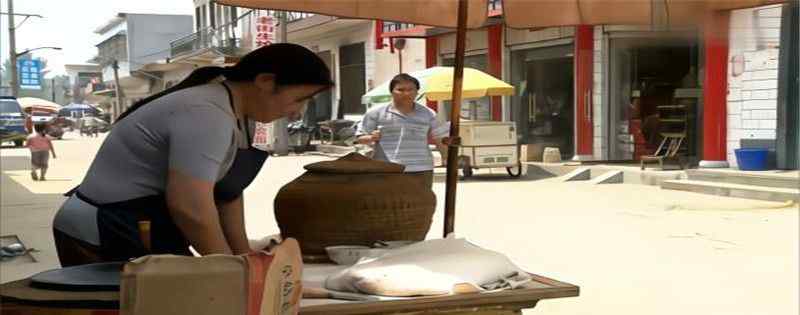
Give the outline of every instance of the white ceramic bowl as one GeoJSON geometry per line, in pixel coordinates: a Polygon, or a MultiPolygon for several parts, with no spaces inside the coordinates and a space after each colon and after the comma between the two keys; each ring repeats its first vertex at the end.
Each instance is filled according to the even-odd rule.
{"type": "Polygon", "coordinates": [[[361,258],[368,257],[376,257],[386,252],[389,249],[371,248],[367,246],[349,245],[345,245],[343,246],[330,246],[325,248],[330,259],[334,262],[340,265],[352,265],[358,262],[361,258]]]}

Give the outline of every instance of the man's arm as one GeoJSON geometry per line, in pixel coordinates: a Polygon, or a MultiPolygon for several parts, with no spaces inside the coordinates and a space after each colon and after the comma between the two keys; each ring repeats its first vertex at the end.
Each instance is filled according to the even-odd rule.
{"type": "Polygon", "coordinates": [[[357,142],[361,144],[372,144],[380,139],[380,133],[377,129],[377,117],[371,113],[368,112],[364,117],[358,127],[357,132],[358,137],[357,142]]]}
{"type": "Polygon", "coordinates": [[[244,218],[243,194],[239,196],[239,197],[231,201],[225,202],[218,202],[217,205],[222,228],[228,243],[234,254],[245,254],[251,251],[246,233],[244,218]]]}

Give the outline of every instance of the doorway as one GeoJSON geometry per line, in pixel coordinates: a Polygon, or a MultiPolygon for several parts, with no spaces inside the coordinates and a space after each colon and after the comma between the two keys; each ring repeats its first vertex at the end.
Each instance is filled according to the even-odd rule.
{"type": "Polygon", "coordinates": [[[366,92],[365,59],[365,44],[363,42],[339,47],[340,53],[340,89],[341,93],[338,116],[341,118],[345,115],[359,115],[364,114],[366,110],[366,106],[361,103],[361,98],[366,92]]]}
{"type": "Polygon", "coordinates": [[[653,154],[665,136],[678,136],[683,138],[679,153],[688,157],[689,163],[696,163],[701,147],[701,135],[702,91],[699,80],[699,63],[697,39],[691,34],[659,34],[646,37],[622,37],[612,38],[609,42],[609,98],[608,159],[618,161],[637,160],[643,155],[653,154]]]}
{"type": "Polygon", "coordinates": [[[512,83],[516,88],[516,92],[512,99],[512,118],[517,124],[520,143],[528,145],[529,150],[533,150],[532,159],[537,161],[545,147],[558,147],[563,160],[569,159],[575,154],[574,69],[573,44],[551,47],[513,51],[511,56],[512,68],[512,83]]]}

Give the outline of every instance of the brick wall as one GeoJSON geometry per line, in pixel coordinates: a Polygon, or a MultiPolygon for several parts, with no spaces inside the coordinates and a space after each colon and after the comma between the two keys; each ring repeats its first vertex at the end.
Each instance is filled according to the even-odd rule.
{"type": "Polygon", "coordinates": [[[732,166],[736,166],[734,150],[740,147],[740,139],[759,139],[772,140],[776,139],[777,112],[778,64],[781,10],[781,6],[768,6],[752,9],[738,10],[731,12],[730,35],[730,48],[729,55],[731,62],[728,73],[728,126],[727,145],[728,161],[732,166]],[[744,67],[736,67],[736,60],[743,61],[744,67]]]}

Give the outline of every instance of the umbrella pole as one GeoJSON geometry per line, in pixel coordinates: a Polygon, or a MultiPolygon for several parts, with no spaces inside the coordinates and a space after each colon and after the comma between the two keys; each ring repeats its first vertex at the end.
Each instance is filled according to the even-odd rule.
{"type": "MultiPolygon", "coordinates": [[[[468,10],[468,0],[459,0],[458,13],[458,24],[456,42],[455,63],[453,75],[452,105],[450,111],[450,138],[459,137],[460,113],[462,94],[465,45],[467,14],[468,10]]],[[[458,171],[459,147],[452,145],[448,145],[446,188],[444,237],[454,231],[455,217],[456,187],[458,179],[458,171]]]]}

